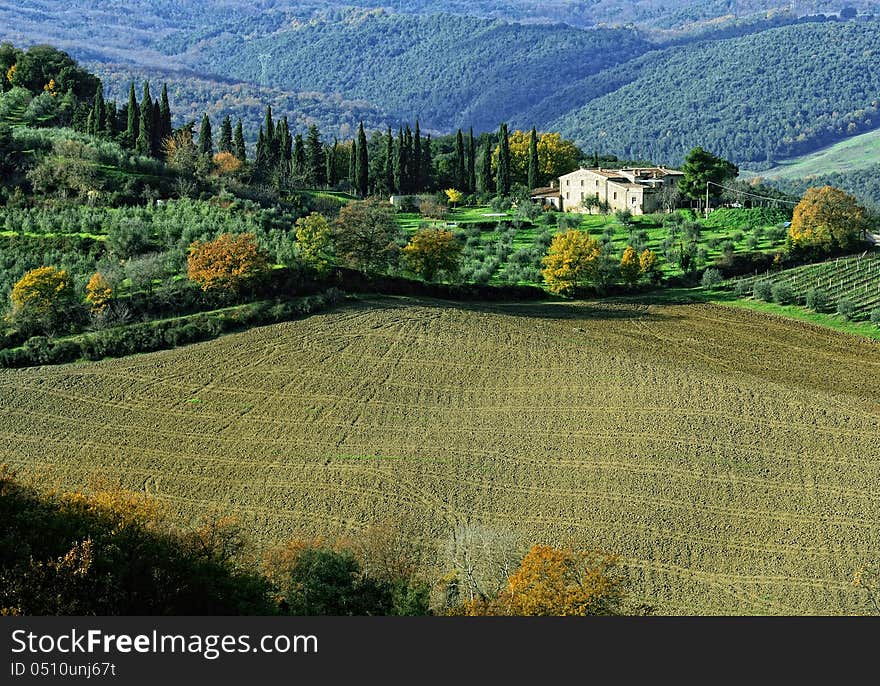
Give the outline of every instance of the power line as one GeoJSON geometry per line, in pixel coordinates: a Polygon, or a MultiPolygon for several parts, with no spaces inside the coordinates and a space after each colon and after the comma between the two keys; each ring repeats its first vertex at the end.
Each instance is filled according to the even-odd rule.
{"type": "Polygon", "coordinates": [[[707,186],[712,185],[731,192],[773,202],[787,204],[792,206],[796,206],[800,203],[767,196],[764,196],[737,189],[727,187],[717,183],[709,181],[707,181],[707,186]]]}

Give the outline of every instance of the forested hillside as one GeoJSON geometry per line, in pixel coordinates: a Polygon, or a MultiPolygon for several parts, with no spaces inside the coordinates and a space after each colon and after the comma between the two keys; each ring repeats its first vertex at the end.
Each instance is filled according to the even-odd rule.
{"type": "Polygon", "coordinates": [[[800,154],[880,125],[878,114],[880,75],[875,65],[880,51],[880,34],[877,23],[809,23],[775,29],[751,36],[660,51],[626,66],[627,85],[592,101],[574,113],[566,113],[549,125],[586,146],[594,146],[623,156],[638,155],[669,163],[679,162],[687,150],[698,142],[716,153],[740,163],[762,163],[800,154]]]}
{"type": "Polygon", "coordinates": [[[415,17],[377,12],[352,11],[297,25],[269,35],[264,33],[268,19],[260,17],[254,25],[240,25],[234,37],[225,32],[201,45],[193,61],[196,70],[216,71],[254,82],[261,79],[261,54],[270,56],[266,76],[271,85],[293,90],[343,91],[349,96],[361,97],[400,116],[420,117],[427,125],[446,129],[472,123],[477,130],[487,130],[547,97],[562,83],[629,60],[650,48],[633,30],[582,31],[563,26],[523,25],[447,15],[415,17]]]}

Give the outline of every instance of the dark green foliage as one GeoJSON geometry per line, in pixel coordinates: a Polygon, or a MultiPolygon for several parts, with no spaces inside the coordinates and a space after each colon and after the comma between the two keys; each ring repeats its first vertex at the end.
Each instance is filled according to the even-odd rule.
{"type": "MultiPolygon", "coordinates": [[[[41,94],[47,84],[54,80],[57,93],[64,93],[70,90],[79,101],[90,103],[101,88],[100,81],[97,77],[80,67],[67,53],[47,45],[36,45],[18,54],[13,85],[27,88],[32,94],[41,94]]],[[[2,75],[5,81],[6,72],[2,75]]]]}
{"type": "Polygon", "coordinates": [[[459,129],[456,134],[455,153],[455,170],[454,187],[465,193],[467,190],[467,170],[463,136],[461,129],[459,129]]]}
{"type": "Polygon", "coordinates": [[[127,124],[124,143],[128,147],[135,147],[139,134],[139,108],[136,97],[134,82],[130,82],[127,110],[127,124]]]}
{"type": "Polygon", "coordinates": [[[569,85],[570,105],[580,99],[581,109],[558,115],[548,125],[582,146],[592,145],[601,138],[605,150],[624,157],[641,157],[668,164],[679,164],[692,141],[697,141],[723,157],[754,168],[768,165],[768,158],[784,159],[805,153],[876,127],[880,110],[874,94],[880,90],[880,70],[876,69],[875,56],[880,47],[880,34],[876,23],[822,22],[776,28],[743,37],[673,47],[641,57],[616,70],[569,85]]]}
{"type": "Polygon", "coordinates": [[[138,133],[135,145],[135,148],[138,153],[145,156],[149,156],[153,154],[153,104],[150,92],[149,83],[144,81],[142,99],[140,105],[138,124],[138,133]]]}
{"type": "Polygon", "coordinates": [[[724,184],[727,180],[735,178],[740,170],[734,165],[705,150],[701,146],[691,150],[685,158],[685,163],[682,167],[685,176],[679,181],[679,190],[686,197],[697,200],[704,200],[707,194],[711,198],[718,198],[724,190],[718,187],[724,184]]]}
{"type": "Polygon", "coordinates": [[[362,197],[366,197],[369,187],[369,164],[367,148],[367,142],[363,124],[364,123],[360,123],[358,131],[356,167],[356,187],[358,194],[362,197]]]}
{"type": "Polygon", "coordinates": [[[231,121],[228,115],[224,117],[221,126],[220,137],[218,143],[218,152],[232,153],[233,150],[232,129],[231,121]]]}
{"type": "Polygon", "coordinates": [[[880,308],[876,308],[871,310],[869,318],[870,322],[875,325],[880,327],[880,308]]]}
{"type": "Polygon", "coordinates": [[[494,185],[492,171],[492,159],[491,149],[487,144],[483,149],[480,159],[480,172],[477,178],[477,188],[481,193],[488,194],[494,192],[494,185]]]}
{"type": "Polygon", "coordinates": [[[499,194],[503,196],[509,195],[511,187],[510,154],[507,123],[502,123],[499,132],[499,144],[500,148],[498,158],[498,167],[496,173],[496,189],[499,194]]]}
{"type": "Polygon", "coordinates": [[[198,137],[198,149],[200,154],[208,157],[212,157],[214,153],[213,139],[210,120],[206,112],[203,116],[198,137]]]}
{"type": "Polygon", "coordinates": [[[319,130],[316,125],[311,125],[308,130],[306,141],[306,158],[308,179],[308,183],[313,187],[321,187],[325,186],[327,182],[326,175],[326,161],[324,149],[319,130]]]}
{"type": "Polygon", "coordinates": [[[534,189],[538,187],[538,163],[537,140],[537,134],[536,130],[533,126],[530,133],[529,155],[528,166],[528,175],[527,182],[529,189],[534,189]]]}
{"type": "Polygon", "coordinates": [[[161,151],[162,142],[173,133],[172,116],[170,104],[167,89],[167,84],[163,83],[160,104],[158,125],[159,149],[161,151]]]}
{"type": "Polygon", "coordinates": [[[247,162],[247,153],[243,133],[242,123],[241,119],[238,119],[236,125],[233,144],[233,152],[237,159],[238,159],[242,162],[247,162]]]}

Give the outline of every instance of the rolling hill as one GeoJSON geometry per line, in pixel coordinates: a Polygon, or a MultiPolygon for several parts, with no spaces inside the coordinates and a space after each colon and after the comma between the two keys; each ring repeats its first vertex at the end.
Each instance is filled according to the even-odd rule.
{"type": "Polygon", "coordinates": [[[777,318],[714,306],[599,303],[494,305],[384,298],[357,302],[328,313],[169,351],[95,363],[0,371],[1,461],[68,489],[101,482],[148,492],[188,519],[209,513],[234,515],[263,544],[290,537],[353,533],[379,521],[409,522],[409,533],[425,544],[438,577],[449,570],[448,548],[457,530],[476,532],[486,541],[569,543],[619,552],[629,570],[634,596],[668,614],[851,614],[866,611],[866,599],[851,583],[853,573],[880,545],[878,507],[880,390],[876,343],[777,318]]]}

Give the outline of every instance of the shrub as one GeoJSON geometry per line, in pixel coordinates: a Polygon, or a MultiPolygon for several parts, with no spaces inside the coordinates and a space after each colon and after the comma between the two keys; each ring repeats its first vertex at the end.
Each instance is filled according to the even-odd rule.
{"type": "Polygon", "coordinates": [[[851,320],[856,312],[856,306],[854,302],[846,298],[839,298],[837,305],[837,313],[847,320],[851,320]]]}
{"type": "Polygon", "coordinates": [[[870,322],[876,326],[880,326],[880,308],[876,308],[871,311],[870,316],[870,322]]]}
{"type": "Polygon", "coordinates": [[[743,297],[747,296],[751,292],[751,288],[746,280],[742,279],[738,279],[735,284],[734,289],[734,294],[738,297],[743,297]]]}
{"type": "Polygon", "coordinates": [[[769,302],[772,298],[772,289],[773,285],[771,281],[756,281],[753,287],[753,296],[757,299],[769,302]]]}
{"type": "Polygon", "coordinates": [[[806,306],[816,312],[827,312],[830,307],[830,300],[827,294],[820,289],[812,288],[806,292],[806,306]]]}
{"type": "Polygon", "coordinates": [[[787,305],[794,304],[796,300],[794,292],[790,286],[784,283],[777,283],[772,286],[771,291],[772,298],[775,303],[782,305],[787,305]]]}
{"type": "Polygon", "coordinates": [[[711,288],[718,285],[723,281],[723,277],[719,269],[713,268],[707,268],[704,273],[701,282],[703,287],[707,288],[711,288]]]}

